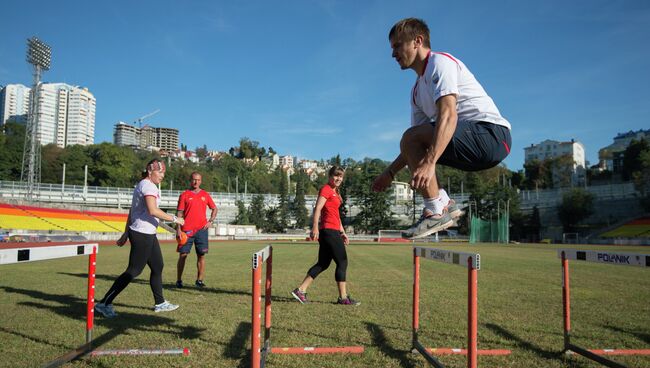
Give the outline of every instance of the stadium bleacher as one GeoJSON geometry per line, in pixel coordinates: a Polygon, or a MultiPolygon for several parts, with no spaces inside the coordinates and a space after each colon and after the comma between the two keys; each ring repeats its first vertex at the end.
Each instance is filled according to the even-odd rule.
{"type": "MultiPolygon", "coordinates": [[[[122,214],[49,208],[0,203],[0,229],[7,230],[36,230],[59,231],[88,232],[111,233],[118,233],[124,230],[128,214],[122,214]]],[[[158,232],[165,232],[165,230],[159,227],[158,232]]]]}

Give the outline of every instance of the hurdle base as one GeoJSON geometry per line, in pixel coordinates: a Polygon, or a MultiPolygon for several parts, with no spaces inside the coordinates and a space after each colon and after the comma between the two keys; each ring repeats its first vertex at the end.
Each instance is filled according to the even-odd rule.
{"type": "Polygon", "coordinates": [[[189,348],[183,348],[181,349],[126,349],[104,350],[93,350],[90,354],[91,358],[92,357],[111,355],[180,355],[189,356],[191,352],[190,352],[189,348]]]}
{"type": "MultiPolygon", "coordinates": [[[[650,349],[587,349],[589,352],[600,355],[650,355],[650,349]]],[[[567,349],[566,354],[570,355],[574,353],[573,351],[567,349]]]]}
{"type": "Polygon", "coordinates": [[[608,359],[591,351],[577,346],[569,343],[568,342],[565,346],[564,354],[570,355],[574,353],[581,355],[585,357],[601,364],[608,367],[615,368],[626,368],[626,366],[608,359]]]}
{"type": "Polygon", "coordinates": [[[444,368],[444,365],[439,361],[432,355],[431,355],[423,345],[416,340],[415,339],[412,343],[413,345],[412,349],[412,353],[418,353],[424,357],[427,362],[437,368],[444,368]]]}
{"type": "MultiPolygon", "coordinates": [[[[434,355],[467,355],[467,349],[455,348],[426,348],[427,352],[434,355]]],[[[511,350],[505,349],[477,349],[477,355],[492,356],[503,356],[511,354],[511,350]]]]}
{"type": "Polygon", "coordinates": [[[60,366],[64,364],[80,357],[88,353],[91,349],[91,343],[89,342],[74,350],[69,352],[64,355],[57,358],[47,363],[42,367],[46,368],[52,368],[60,366]]]}
{"type": "Polygon", "coordinates": [[[337,353],[344,354],[360,354],[364,352],[364,346],[343,346],[339,347],[275,347],[270,349],[271,354],[339,354],[337,353]]]}

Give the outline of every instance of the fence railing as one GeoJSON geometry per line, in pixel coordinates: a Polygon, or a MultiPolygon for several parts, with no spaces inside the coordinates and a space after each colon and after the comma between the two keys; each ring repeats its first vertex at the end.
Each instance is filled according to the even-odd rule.
{"type": "MultiPolygon", "coordinates": [[[[133,188],[105,187],[52,184],[38,184],[34,191],[37,201],[64,204],[71,204],[92,207],[128,208],[131,203],[133,188]]],[[[534,207],[553,207],[561,203],[563,194],[572,188],[561,188],[559,189],[533,190],[524,190],[520,192],[520,207],[526,211],[534,207]]],[[[622,183],[617,184],[583,187],[599,200],[637,198],[639,194],[634,187],[634,183],[622,183]]],[[[214,192],[210,194],[218,207],[223,208],[236,208],[236,203],[239,199],[248,205],[257,194],[251,193],[234,193],[214,192]]],[[[19,200],[24,199],[27,193],[26,183],[11,181],[0,181],[0,199],[8,199],[19,200]]],[[[182,191],[176,190],[162,189],[161,208],[171,209],[176,207],[178,198],[182,191]]],[[[279,202],[279,194],[263,194],[265,206],[276,206],[279,202]]],[[[463,203],[469,200],[470,193],[453,194],[449,195],[458,203],[463,203]]],[[[311,209],[315,204],[317,195],[306,195],[306,208],[311,209]]],[[[404,215],[404,204],[393,203],[393,212],[399,215],[404,215]]],[[[353,213],[356,206],[355,198],[348,198],[347,203],[353,213]]],[[[416,196],[416,206],[421,207],[422,201],[420,196],[416,196]]]]}

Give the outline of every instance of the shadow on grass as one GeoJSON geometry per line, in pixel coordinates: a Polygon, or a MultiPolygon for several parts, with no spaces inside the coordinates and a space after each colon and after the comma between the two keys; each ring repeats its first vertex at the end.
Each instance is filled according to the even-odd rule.
{"type": "MultiPolygon", "coordinates": [[[[250,292],[238,290],[230,290],[207,286],[203,288],[193,287],[195,286],[180,288],[175,287],[175,282],[171,283],[163,283],[163,288],[166,290],[173,290],[176,292],[186,292],[197,291],[203,293],[208,293],[232,295],[240,295],[251,296],[250,292]]],[[[112,282],[115,281],[118,276],[101,275],[96,275],[96,279],[112,282]]],[[[130,282],[134,284],[149,285],[149,280],[140,276],[130,282]]],[[[77,277],[87,279],[87,273],[75,273],[59,272],[58,274],[77,277]]]]}
{"type": "MultiPolygon", "coordinates": [[[[252,296],[251,292],[248,291],[224,289],[220,288],[207,286],[203,288],[193,287],[195,286],[189,286],[182,288],[177,288],[174,281],[173,283],[163,283],[163,289],[168,290],[172,290],[175,292],[190,292],[195,291],[201,293],[209,293],[231,295],[252,296]]],[[[292,297],[278,296],[272,296],[272,302],[280,302],[297,303],[296,299],[292,297]]],[[[57,274],[87,279],[87,273],[76,273],[60,272],[57,274]]],[[[101,275],[96,275],[96,279],[106,281],[112,282],[119,276],[101,275]]],[[[132,284],[149,285],[149,281],[147,279],[140,277],[131,281],[132,284]]],[[[335,302],[315,301],[310,301],[310,304],[336,304],[335,302]]],[[[261,297],[264,297],[263,292],[261,297]]]]}
{"type": "Polygon", "coordinates": [[[650,333],[631,330],[613,326],[604,325],[601,327],[603,327],[616,332],[623,333],[631,335],[647,344],[650,344],[650,333]]]}
{"type": "Polygon", "coordinates": [[[58,348],[63,349],[68,349],[69,347],[65,345],[56,343],[53,343],[34,336],[30,336],[22,333],[1,327],[0,328],[0,332],[2,332],[8,334],[17,336],[21,338],[35,342],[43,345],[47,345],[58,348]]]}
{"type": "MultiPolygon", "coordinates": [[[[96,318],[94,323],[111,329],[102,335],[93,339],[93,349],[97,349],[110,341],[117,336],[138,331],[149,333],[153,332],[175,336],[182,336],[187,339],[198,339],[204,330],[191,326],[183,326],[175,324],[173,319],[154,315],[152,310],[149,314],[129,313],[121,312],[117,317],[112,319],[96,318]],[[157,326],[165,326],[160,328],[157,326]]],[[[79,298],[71,295],[57,295],[31,290],[2,286],[0,289],[8,293],[21,294],[39,300],[56,303],[60,305],[52,305],[39,302],[20,302],[19,305],[51,311],[59,315],[76,320],[85,321],[79,329],[80,343],[85,341],[86,299],[79,298]]]]}
{"type": "Polygon", "coordinates": [[[224,357],[232,359],[240,359],[240,363],[238,364],[238,368],[250,367],[251,351],[247,348],[246,343],[249,338],[252,326],[250,322],[241,322],[237,327],[233,335],[226,346],[223,355],[224,357]]]}
{"type": "MultiPolygon", "coordinates": [[[[552,351],[546,350],[528,341],[526,341],[500,326],[489,323],[484,325],[498,335],[499,335],[509,340],[513,341],[517,349],[521,349],[529,351],[537,355],[542,358],[552,360],[557,360],[567,365],[566,355],[561,351],[552,351]]],[[[571,361],[570,364],[571,367],[587,367],[581,362],[571,361]]]]}
{"type": "Polygon", "coordinates": [[[378,347],[381,352],[390,358],[398,360],[401,367],[414,367],[417,363],[411,358],[411,354],[410,350],[400,350],[395,348],[388,343],[387,339],[382,327],[374,323],[368,322],[364,322],[372,338],[372,345],[378,347]]]}

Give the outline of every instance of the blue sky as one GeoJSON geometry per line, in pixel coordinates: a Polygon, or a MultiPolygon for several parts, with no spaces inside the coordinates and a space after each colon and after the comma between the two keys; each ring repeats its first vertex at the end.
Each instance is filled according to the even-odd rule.
{"type": "Polygon", "coordinates": [[[3,26],[0,35],[0,85],[14,83],[31,84],[30,68],[25,62],[25,40],[35,34],[53,48],[52,67],[43,80],[88,87],[97,99],[95,142],[112,141],[113,125],[120,120],[130,122],[159,108],[160,112],[147,121],[153,126],[179,128],[181,142],[192,148],[206,144],[209,149],[226,150],[246,136],[281,153],[316,159],[339,155],[356,159],[373,156],[391,161],[398,153],[398,140],[410,120],[409,93],[416,75],[411,71],[401,71],[392,57],[386,33],[397,20],[410,16],[424,18],[432,31],[432,49],[452,53],[469,67],[513,126],[513,148],[505,162],[510,169],[522,169],[525,146],[547,139],[582,141],[591,165],[597,162],[597,150],[609,144],[618,132],[650,128],[650,2],[645,0],[505,1],[159,1],[6,1],[0,4],[3,26]]]}

